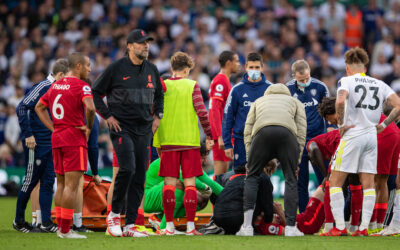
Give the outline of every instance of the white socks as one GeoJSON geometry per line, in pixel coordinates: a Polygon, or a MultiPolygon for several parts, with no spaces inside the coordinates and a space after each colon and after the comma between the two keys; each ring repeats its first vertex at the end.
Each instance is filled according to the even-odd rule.
{"type": "Polygon", "coordinates": [[[246,227],[251,227],[252,225],[252,221],[253,217],[254,209],[249,209],[244,212],[244,219],[243,226],[246,227]]]}
{"type": "Polygon", "coordinates": [[[338,187],[330,187],[329,192],[330,190],[330,198],[331,202],[330,202],[332,213],[336,223],[336,228],[340,230],[341,230],[345,229],[344,210],[344,205],[345,203],[342,188],[338,187]]]}
{"type": "Polygon", "coordinates": [[[166,229],[171,232],[175,230],[175,227],[173,222],[166,222],[166,229]]]}
{"type": "Polygon", "coordinates": [[[324,232],[326,232],[330,231],[333,227],[333,223],[325,223],[324,230],[324,232]]]}
{"type": "Polygon", "coordinates": [[[194,230],[195,229],[195,225],[194,222],[189,222],[188,220],[187,225],[187,232],[190,232],[194,230]]]}
{"type": "Polygon", "coordinates": [[[390,224],[392,227],[396,228],[400,227],[400,189],[397,189],[396,192],[394,203],[393,211],[393,215],[392,220],[390,224]]]}
{"type": "Polygon", "coordinates": [[[110,211],[109,216],[110,218],[119,217],[120,217],[120,214],[112,213],[114,212],[110,211]]]}
{"type": "Polygon", "coordinates": [[[363,190],[363,195],[362,214],[362,220],[361,224],[359,228],[360,231],[363,231],[364,229],[368,229],[368,226],[370,222],[373,212],[375,204],[376,196],[376,194],[375,189],[367,189],[363,190]]]}
{"type": "Polygon", "coordinates": [[[37,219],[36,215],[36,211],[35,211],[33,212],[32,213],[32,225],[36,225],[37,219]]]}
{"type": "Polygon", "coordinates": [[[36,210],[37,225],[40,224],[42,224],[41,211],[42,210],[36,210]]]}
{"type": "Polygon", "coordinates": [[[73,216],[73,223],[77,228],[78,226],[78,228],[82,226],[82,212],[78,213],[74,213],[73,216]]]}

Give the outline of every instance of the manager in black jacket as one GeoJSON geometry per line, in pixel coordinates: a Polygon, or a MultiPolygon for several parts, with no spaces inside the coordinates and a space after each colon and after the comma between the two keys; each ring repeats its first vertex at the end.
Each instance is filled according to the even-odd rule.
{"type": "Polygon", "coordinates": [[[147,236],[142,233],[138,232],[134,226],[137,215],[137,211],[143,197],[146,167],[148,162],[148,149],[152,135],[157,129],[163,114],[164,97],[159,73],[156,66],[146,60],[149,52],[149,41],[153,39],[142,30],[136,29],[127,36],[127,55],[109,65],[94,83],[93,88],[93,95],[96,108],[98,112],[106,120],[110,130],[110,135],[119,165],[119,171],[116,177],[112,203],[112,210],[107,218],[108,232],[113,236],[122,236],[120,214],[124,205],[124,199],[127,194],[127,211],[124,232],[124,236],[147,236]],[[107,96],[107,105],[103,102],[102,96],[107,96]]]}

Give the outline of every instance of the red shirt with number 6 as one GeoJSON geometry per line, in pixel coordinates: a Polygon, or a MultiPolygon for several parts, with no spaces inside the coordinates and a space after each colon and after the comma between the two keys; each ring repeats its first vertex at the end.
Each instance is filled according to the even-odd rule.
{"type": "Polygon", "coordinates": [[[83,102],[84,98],[93,98],[90,86],[85,82],[73,76],[67,76],[53,83],[48,91],[41,97],[40,102],[44,105],[49,108],[52,118],[54,126],[54,131],[52,135],[52,148],[57,148],[71,146],[83,146],[87,148],[87,144],[86,137],[83,131],[82,131],[75,127],[85,126],[85,106],[83,102]]]}

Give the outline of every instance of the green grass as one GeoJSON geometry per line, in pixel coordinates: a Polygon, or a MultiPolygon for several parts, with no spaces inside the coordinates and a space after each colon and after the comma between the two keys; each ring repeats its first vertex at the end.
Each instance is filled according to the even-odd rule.
{"type": "MultiPolygon", "coordinates": [[[[12,221],[15,215],[15,210],[16,198],[0,198],[1,211],[0,214],[0,250],[17,249],[58,249],[63,250],[80,249],[95,250],[110,249],[114,250],[121,249],[147,249],[156,250],[161,249],[165,250],[170,249],[176,250],[181,249],[229,249],[286,249],[290,250],[315,249],[321,250],[326,249],[331,250],[352,249],[350,250],[385,249],[400,249],[400,238],[394,237],[368,237],[364,238],[356,237],[328,237],[310,236],[290,238],[275,236],[238,237],[234,236],[201,236],[197,237],[175,236],[154,236],[143,239],[135,238],[117,238],[107,237],[101,232],[87,234],[88,239],[82,240],[72,240],[58,239],[55,234],[25,234],[15,231],[12,227],[12,221]]],[[[28,205],[27,220],[31,219],[29,206],[28,205]]]]}

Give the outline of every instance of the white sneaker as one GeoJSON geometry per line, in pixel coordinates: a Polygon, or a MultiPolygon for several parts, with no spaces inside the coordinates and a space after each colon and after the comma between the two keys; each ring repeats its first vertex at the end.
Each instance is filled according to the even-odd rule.
{"type": "Polygon", "coordinates": [[[395,228],[390,226],[386,227],[379,233],[383,236],[390,236],[400,234],[400,229],[395,228]]]}
{"type": "Polygon", "coordinates": [[[108,233],[112,236],[117,237],[121,237],[122,235],[121,224],[121,220],[119,216],[111,217],[108,215],[106,220],[108,233]]]}
{"type": "Polygon", "coordinates": [[[70,232],[64,234],[59,231],[57,231],[57,236],[60,238],[77,239],[84,239],[88,238],[84,235],[81,235],[72,230],[68,231],[70,232]]]}
{"type": "Polygon", "coordinates": [[[298,226],[285,226],[285,236],[304,236],[304,233],[300,231],[297,227],[298,226]]]}
{"type": "Polygon", "coordinates": [[[139,232],[137,227],[134,225],[128,225],[124,227],[123,237],[148,237],[148,234],[143,232],[139,232]]]}
{"type": "Polygon", "coordinates": [[[236,234],[236,236],[253,236],[254,234],[254,230],[252,226],[245,227],[242,225],[240,229],[236,234]]]}

